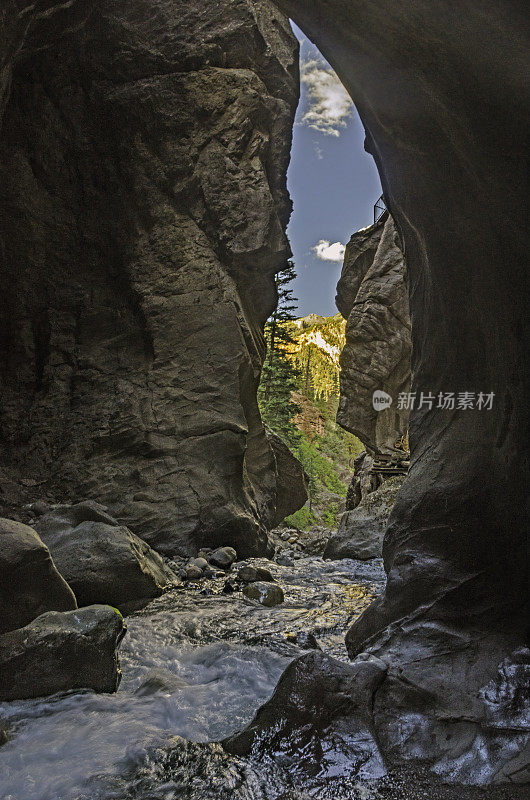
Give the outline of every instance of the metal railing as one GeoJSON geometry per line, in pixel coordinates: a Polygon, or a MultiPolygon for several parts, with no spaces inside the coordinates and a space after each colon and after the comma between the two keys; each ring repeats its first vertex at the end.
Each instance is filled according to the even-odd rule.
{"type": "Polygon", "coordinates": [[[382,194],[376,202],[374,206],[374,224],[378,222],[386,211],[387,210],[383,195],[382,194]]]}

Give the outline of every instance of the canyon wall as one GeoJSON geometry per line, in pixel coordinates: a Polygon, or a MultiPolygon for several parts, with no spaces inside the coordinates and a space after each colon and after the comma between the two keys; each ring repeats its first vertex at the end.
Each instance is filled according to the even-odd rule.
{"type": "Polygon", "coordinates": [[[407,437],[409,412],[405,404],[400,407],[399,394],[410,392],[410,374],[411,342],[409,306],[405,264],[397,232],[391,217],[386,214],[374,225],[353,234],[347,245],[340,279],[337,286],[336,304],[347,323],[345,331],[346,341],[340,357],[340,400],[337,420],[342,427],[358,436],[371,454],[390,460],[396,460],[404,456],[403,440],[407,437]],[[389,395],[392,402],[388,407],[374,408],[373,397],[375,391],[382,391],[389,395]]]}
{"type": "Polygon", "coordinates": [[[273,276],[291,254],[284,230],[292,207],[285,185],[293,119],[299,91],[297,44],[286,18],[266,0],[224,0],[214,3],[163,0],[13,3],[0,15],[2,124],[0,144],[0,287],[1,299],[0,498],[5,516],[14,516],[24,501],[42,498],[62,502],[92,498],[106,505],[112,514],[163,553],[194,552],[201,545],[232,544],[242,556],[267,550],[265,523],[276,514],[275,460],[260,419],[255,396],[265,349],[262,328],[276,301],[273,276]]]}
{"type": "MultiPolygon", "coordinates": [[[[408,275],[412,336],[412,392],[455,396],[455,405],[415,407],[410,416],[411,466],[392,513],[383,545],[388,582],[384,596],[369,607],[348,633],[347,644],[354,663],[354,700],[386,761],[422,760],[448,779],[479,783],[528,781],[528,707],[523,688],[530,670],[526,617],[528,517],[525,502],[528,491],[528,353],[525,194],[526,133],[529,113],[526,77],[528,68],[527,11],[520,0],[468,0],[453,5],[437,0],[377,0],[368,4],[357,0],[276,0],[327,57],[354,100],[366,129],[366,148],[376,159],[387,205],[403,242],[408,275]],[[377,681],[369,678],[377,663],[377,681]]],[[[294,683],[293,703],[314,702],[306,673],[303,687],[294,683]]],[[[279,715],[288,702],[282,694],[296,668],[277,689],[279,715]]],[[[335,731],[339,737],[346,727],[338,711],[335,731]]],[[[274,703],[256,722],[274,719],[274,703]]]]}
{"type": "MultiPolygon", "coordinates": [[[[296,47],[287,22],[266,0],[65,2],[15,0],[1,14],[0,98],[3,105],[0,178],[1,336],[1,481],[3,498],[19,491],[19,502],[40,495],[63,501],[92,497],[107,505],[113,514],[163,552],[189,551],[201,544],[231,543],[245,556],[268,547],[260,517],[269,514],[275,490],[274,462],[259,419],[255,394],[264,347],[261,326],[275,303],[272,275],[290,254],[284,233],[290,206],[284,182],[298,88],[296,47]]],[[[275,694],[279,707],[259,717],[274,731],[291,698],[303,704],[306,729],[325,704],[326,731],[348,738],[353,726],[378,764],[421,760],[450,780],[522,782],[528,779],[527,683],[530,666],[525,609],[528,521],[524,501],[528,486],[526,217],[525,149],[528,120],[526,15],[522,0],[401,0],[277,0],[319,47],[352,95],[367,131],[366,147],[378,164],[386,202],[400,235],[407,264],[412,333],[412,392],[441,395],[472,393],[472,405],[415,408],[410,415],[411,468],[392,512],[384,543],[387,592],[358,619],[346,638],[353,667],[313,654],[294,663],[275,694]],[[351,715],[332,727],[342,708],[351,715]],[[478,398],[492,395],[490,408],[478,398]]]]}

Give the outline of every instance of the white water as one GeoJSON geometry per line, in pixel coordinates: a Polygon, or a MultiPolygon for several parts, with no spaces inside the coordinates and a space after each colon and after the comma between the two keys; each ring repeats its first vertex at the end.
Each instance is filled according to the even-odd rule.
{"type": "MultiPolygon", "coordinates": [[[[85,800],[126,796],[126,776],[150,760],[155,747],[164,747],[175,734],[193,742],[216,741],[243,727],[272,692],[284,668],[302,650],[285,640],[286,632],[313,630],[324,650],[345,659],[343,639],[347,627],[367,604],[367,598],[381,580],[380,565],[366,565],[350,561],[327,563],[316,557],[298,560],[294,569],[273,565],[273,572],[286,592],[286,603],[268,610],[238,593],[203,595],[197,590],[180,588],[151,603],[145,610],[127,619],[128,632],[121,646],[122,682],[116,695],[97,695],[90,692],[56,696],[52,698],[0,704],[0,719],[7,722],[10,739],[0,750],[0,800],[85,800]]],[[[196,761],[187,765],[190,776],[209,767],[199,766],[200,756],[191,748],[186,758],[196,761]]],[[[161,785],[161,793],[149,796],[176,798],[184,795],[167,793],[161,785]]],[[[224,581],[203,583],[218,592],[224,581]]],[[[223,780],[230,781],[225,770],[223,780]]]]}

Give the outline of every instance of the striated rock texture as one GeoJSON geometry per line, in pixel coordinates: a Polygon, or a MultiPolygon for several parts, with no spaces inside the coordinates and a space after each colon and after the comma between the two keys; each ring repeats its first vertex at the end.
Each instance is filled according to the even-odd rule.
{"type": "Polygon", "coordinates": [[[402,238],[407,266],[412,334],[412,392],[495,393],[492,409],[415,408],[410,415],[411,467],[394,506],[383,547],[388,580],[384,595],[367,609],[349,632],[348,645],[352,659],[367,650],[389,666],[384,680],[375,691],[371,707],[379,746],[389,763],[424,758],[441,776],[470,783],[528,781],[529,710],[520,688],[530,668],[530,652],[527,648],[527,510],[523,501],[528,489],[528,391],[527,310],[525,166],[529,104],[525,88],[528,70],[527,7],[518,0],[471,0],[453,5],[439,0],[378,0],[369,4],[358,0],[277,0],[330,61],[353,98],[367,131],[366,146],[378,164],[386,202],[402,238]]]}
{"type": "Polygon", "coordinates": [[[0,634],[26,625],[38,616],[48,611],[65,611],[74,609],[78,606],[73,591],[58,571],[47,547],[32,528],[16,521],[0,518],[0,634]]]}
{"type": "Polygon", "coordinates": [[[395,446],[407,432],[409,412],[398,408],[397,401],[400,392],[410,392],[410,376],[411,340],[409,306],[405,262],[392,218],[386,213],[381,220],[368,228],[353,234],[346,248],[342,274],[337,286],[336,304],[347,323],[345,332],[346,342],[340,357],[340,400],[337,420],[341,426],[358,436],[371,453],[390,458],[403,455],[395,446]],[[371,401],[375,390],[383,390],[394,400],[389,407],[381,410],[375,410],[371,401]]]}
{"type": "Polygon", "coordinates": [[[291,253],[284,232],[291,206],[285,181],[298,88],[297,46],[287,20],[266,0],[223,0],[213,3],[184,0],[92,0],[70,3],[12,3],[0,16],[0,34],[5,44],[1,75],[3,114],[0,143],[0,318],[1,342],[0,469],[11,482],[38,481],[40,492],[64,503],[83,496],[103,502],[118,519],[163,553],[195,553],[200,545],[234,544],[241,557],[267,551],[267,540],[260,516],[274,486],[274,459],[258,414],[256,391],[264,350],[262,327],[276,300],[272,276],[291,253]]]}

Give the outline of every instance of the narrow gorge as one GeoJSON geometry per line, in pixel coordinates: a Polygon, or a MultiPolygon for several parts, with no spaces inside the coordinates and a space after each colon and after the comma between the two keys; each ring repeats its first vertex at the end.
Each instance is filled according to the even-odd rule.
{"type": "MultiPolygon", "coordinates": [[[[530,781],[530,652],[528,638],[528,291],[525,254],[528,11],[520,0],[469,0],[455,5],[439,0],[300,0],[8,0],[0,18],[0,800],[414,800],[418,798],[523,800],[530,781]],[[344,329],[337,420],[344,431],[333,442],[351,486],[331,479],[307,531],[299,524],[314,478],[261,418],[258,389],[267,349],[265,325],[278,304],[277,278],[292,255],[286,231],[292,209],[286,179],[300,87],[298,48],[290,20],[320,49],[355,103],[381,180],[386,211],[374,224],[351,235],[337,289],[337,328],[344,329]],[[345,449],[356,437],[366,449],[360,452],[345,449]]],[[[318,410],[301,392],[300,428],[318,410]]],[[[297,333],[317,336],[318,320],[304,318],[297,333]]]]}

